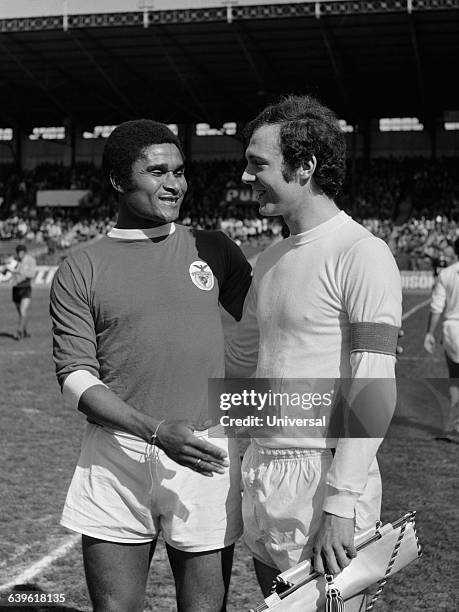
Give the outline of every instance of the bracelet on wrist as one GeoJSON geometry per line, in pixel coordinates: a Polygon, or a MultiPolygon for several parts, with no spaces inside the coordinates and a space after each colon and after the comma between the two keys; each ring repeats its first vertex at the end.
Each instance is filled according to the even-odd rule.
{"type": "Polygon", "coordinates": [[[153,445],[158,445],[156,444],[158,436],[158,431],[160,427],[165,421],[165,419],[164,419],[160,421],[156,427],[156,428],[149,441],[150,444],[153,445]]]}

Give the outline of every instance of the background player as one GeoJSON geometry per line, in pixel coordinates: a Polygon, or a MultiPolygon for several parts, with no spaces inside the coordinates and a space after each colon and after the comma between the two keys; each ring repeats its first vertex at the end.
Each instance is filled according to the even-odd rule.
{"type": "Polygon", "coordinates": [[[27,330],[28,318],[28,312],[31,301],[32,288],[31,284],[36,272],[36,259],[27,252],[27,247],[20,243],[16,248],[18,264],[14,269],[10,270],[13,276],[12,299],[18,313],[18,323],[17,330],[14,337],[17,341],[30,335],[27,330]]]}
{"type": "MultiPolygon", "coordinates": [[[[443,313],[444,316],[442,331],[442,341],[445,351],[445,355],[450,381],[449,389],[450,401],[450,409],[443,428],[445,434],[451,433],[459,434],[459,312],[459,261],[441,270],[433,289],[428,322],[424,342],[424,349],[432,355],[435,347],[435,338],[434,333],[443,313]]],[[[455,254],[459,257],[459,238],[454,243],[455,254]]]]}

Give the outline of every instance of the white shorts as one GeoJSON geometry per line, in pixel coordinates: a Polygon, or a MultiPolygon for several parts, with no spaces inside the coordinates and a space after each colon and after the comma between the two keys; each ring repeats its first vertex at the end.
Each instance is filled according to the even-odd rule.
{"type": "MultiPolygon", "coordinates": [[[[333,459],[331,450],[291,448],[278,449],[262,447],[253,440],[245,454],[242,465],[244,538],[253,556],[266,565],[283,571],[312,556],[314,537],[320,525],[326,487],[325,480],[333,459]]],[[[366,488],[356,505],[356,533],[374,526],[380,515],[381,497],[381,480],[376,459],[371,467],[366,488]]]]}
{"type": "MultiPolygon", "coordinates": [[[[161,531],[166,542],[173,547],[186,552],[198,552],[220,549],[233,544],[242,533],[241,506],[240,463],[236,440],[213,438],[208,441],[227,450],[230,466],[224,473],[206,477],[174,462],[164,452],[129,434],[115,433],[93,424],[88,424],[83,440],[80,457],[68,492],[61,520],[62,525],[74,531],[99,539],[122,543],[145,543],[156,539],[161,531]]],[[[194,433],[208,440],[208,431],[194,433]]]]}

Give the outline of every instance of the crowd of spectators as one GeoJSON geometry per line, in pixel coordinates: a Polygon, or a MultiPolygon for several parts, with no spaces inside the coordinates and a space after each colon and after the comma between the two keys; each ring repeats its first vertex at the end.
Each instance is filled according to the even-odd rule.
{"type": "Polygon", "coordinates": [[[432,219],[423,217],[419,218],[411,218],[407,221],[399,225],[395,224],[393,220],[381,220],[373,218],[362,220],[363,224],[374,234],[387,242],[398,263],[399,268],[403,270],[433,270],[436,275],[439,268],[446,267],[455,261],[455,252],[453,246],[454,242],[459,236],[459,223],[455,220],[449,219],[445,216],[439,215],[432,219]]]}
{"type": "MultiPolygon", "coordinates": [[[[450,263],[454,258],[452,244],[459,234],[459,159],[388,158],[373,160],[366,165],[361,159],[348,172],[348,178],[338,202],[341,207],[360,221],[372,232],[386,241],[395,255],[401,269],[434,269],[450,263]]],[[[73,169],[53,164],[43,164],[30,171],[19,172],[10,167],[0,166],[0,240],[18,239],[39,245],[46,245],[49,252],[67,248],[106,233],[115,223],[116,202],[105,183],[100,169],[89,163],[78,163],[73,169]],[[36,207],[36,191],[45,189],[85,189],[87,193],[80,207],[55,209],[36,207]]],[[[204,229],[222,229],[239,244],[252,243],[278,235],[282,230],[281,219],[259,218],[256,204],[228,201],[225,196],[229,189],[238,189],[243,168],[242,162],[226,161],[192,162],[187,169],[189,189],[182,211],[181,223],[204,229]]]]}

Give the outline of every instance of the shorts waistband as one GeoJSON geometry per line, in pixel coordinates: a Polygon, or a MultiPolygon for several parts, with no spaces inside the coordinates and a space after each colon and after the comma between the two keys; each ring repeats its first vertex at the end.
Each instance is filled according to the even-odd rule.
{"type": "MultiPolygon", "coordinates": [[[[142,453],[148,453],[149,451],[150,444],[142,438],[126,431],[113,429],[109,427],[88,423],[88,427],[98,427],[105,434],[114,437],[120,445],[130,449],[142,453]]],[[[211,439],[208,441],[212,442],[212,437],[221,438],[225,438],[225,434],[223,426],[218,425],[210,429],[200,430],[194,430],[194,435],[199,438],[211,439]]],[[[162,453],[161,449],[156,447],[159,452],[162,453]]]]}
{"type": "Polygon", "coordinates": [[[151,445],[143,439],[138,436],[122,430],[117,430],[104,426],[88,423],[88,430],[95,427],[103,435],[113,439],[121,447],[143,455],[148,454],[151,445]]]}
{"type": "Polygon", "coordinates": [[[302,448],[298,447],[274,448],[262,446],[252,439],[251,443],[259,454],[272,457],[279,458],[312,457],[328,454],[334,454],[335,448],[302,448]]]}

